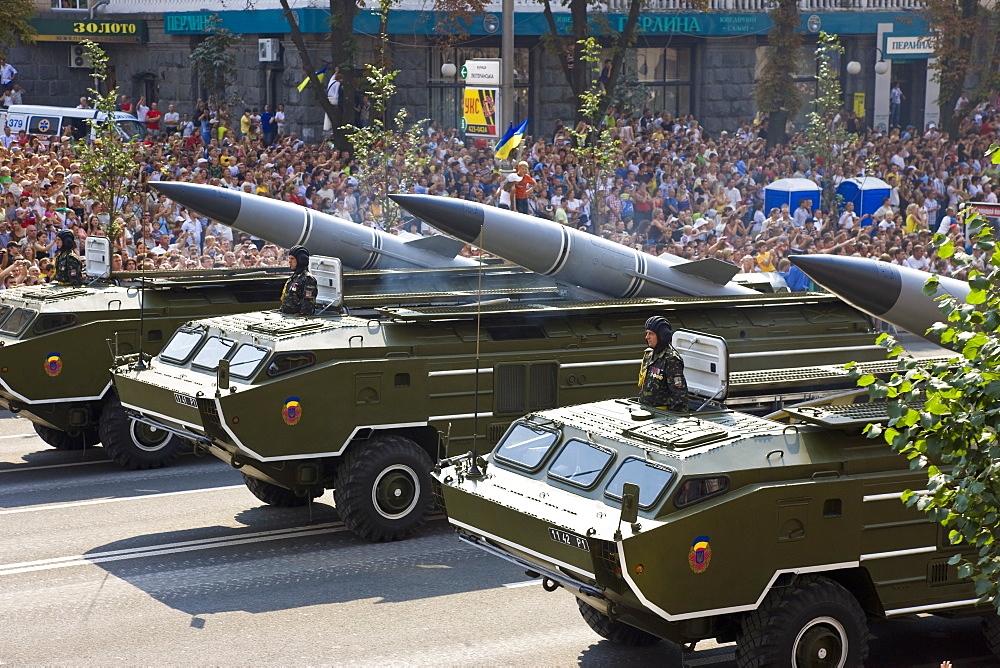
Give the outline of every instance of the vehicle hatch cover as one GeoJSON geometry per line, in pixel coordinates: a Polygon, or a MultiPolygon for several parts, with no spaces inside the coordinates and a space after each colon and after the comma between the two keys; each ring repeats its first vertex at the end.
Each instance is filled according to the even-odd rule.
{"type": "Polygon", "coordinates": [[[661,419],[634,427],[622,430],[623,435],[648,443],[668,447],[675,450],[681,450],[729,439],[734,435],[731,431],[715,423],[691,417],[676,419],[661,419]]]}
{"type": "Polygon", "coordinates": [[[74,298],[80,296],[88,294],[88,290],[82,289],[59,290],[45,289],[40,289],[23,292],[15,296],[25,300],[46,301],[51,301],[74,298]]]}

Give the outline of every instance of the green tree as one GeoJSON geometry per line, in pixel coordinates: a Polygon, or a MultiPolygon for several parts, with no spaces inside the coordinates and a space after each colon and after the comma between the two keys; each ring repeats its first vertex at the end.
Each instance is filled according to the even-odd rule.
{"type": "Polygon", "coordinates": [[[99,82],[107,80],[108,58],[102,48],[92,41],[85,40],[80,43],[86,48],[93,65],[94,87],[89,89],[91,104],[98,112],[97,118],[88,120],[92,128],[93,140],[82,140],[78,148],[80,171],[85,186],[103,206],[109,217],[108,223],[103,225],[106,235],[115,243],[120,243],[120,238],[124,230],[120,216],[123,212],[127,191],[137,183],[139,174],[138,143],[125,141],[115,121],[116,104],[118,97],[118,87],[103,94],[99,91],[99,82]]]}
{"type": "Polygon", "coordinates": [[[814,108],[807,116],[807,125],[805,133],[805,140],[799,151],[801,155],[810,157],[815,167],[817,162],[822,162],[825,176],[822,181],[822,206],[829,211],[833,211],[837,204],[836,199],[835,184],[829,176],[831,168],[839,158],[840,154],[856,139],[856,135],[833,125],[833,118],[843,107],[843,95],[840,83],[839,73],[833,66],[838,55],[842,54],[844,50],[837,35],[820,32],[816,55],[818,66],[817,86],[819,95],[814,102],[814,108]]]}
{"type": "Polygon", "coordinates": [[[755,85],[755,97],[758,109],[769,116],[767,140],[769,147],[783,142],[787,139],[786,126],[789,117],[794,118],[802,106],[801,96],[792,76],[798,65],[797,60],[802,42],[801,36],[795,31],[799,25],[799,13],[797,0],[779,0],[769,14],[773,24],[768,37],[769,46],[766,61],[760,78],[755,85]]]}
{"type": "Polygon", "coordinates": [[[190,62],[196,69],[199,83],[209,96],[213,96],[220,102],[225,100],[226,90],[237,77],[236,56],[236,46],[241,42],[240,38],[227,29],[219,26],[221,20],[217,14],[211,14],[203,31],[207,35],[190,54],[190,62]]]}
{"type": "MultiPolygon", "coordinates": [[[[341,119],[346,122],[353,120],[353,103],[348,103],[353,99],[352,84],[348,81],[352,73],[356,46],[353,34],[353,19],[357,12],[357,6],[354,1],[330,0],[331,10],[331,57],[325,66],[325,76],[322,82],[315,73],[323,68],[317,67],[318,62],[314,61],[307,47],[295,14],[291,10],[288,0],[280,0],[283,13],[291,29],[291,38],[302,60],[302,69],[308,80],[308,87],[313,93],[316,101],[328,118],[338,117],[327,95],[327,85],[337,69],[345,76],[340,92],[341,119]]],[[[333,137],[335,144],[342,149],[347,148],[347,137],[339,128],[333,128],[333,137]]]]}
{"type": "Polygon", "coordinates": [[[955,136],[962,116],[954,114],[955,103],[971,80],[979,79],[979,86],[973,92],[966,110],[970,112],[976,102],[987,99],[995,92],[998,82],[998,61],[997,42],[1000,37],[1000,20],[996,3],[983,3],[979,0],[927,0],[924,12],[932,33],[937,37],[934,41],[935,76],[940,86],[938,100],[942,128],[955,136]]]}
{"type": "Polygon", "coordinates": [[[19,40],[30,43],[34,41],[35,31],[28,21],[35,16],[35,2],[31,0],[3,0],[0,4],[0,55],[4,55],[3,48],[14,44],[19,40]]]}
{"type": "Polygon", "coordinates": [[[387,194],[395,192],[409,192],[427,160],[421,150],[422,127],[426,124],[426,119],[415,123],[409,122],[408,111],[400,108],[391,123],[388,116],[389,105],[396,91],[395,80],[400,70],[392,70],[385,51],[388,40],[387,23],[393,0],[380,0],[381,31],[378,50],[374,62],[367,64],[364,85],[371,102],[371,122],[363,128],[350,124],[341,128],[353,147],[356,161],[361,170],[366,192],[373,200],[381,204],[384,218],[380,222],[387,231],[399,223],[400,217],[398,207],[388,199],[387,194]],[[398,181],[391,176],[393,169],[400,174],[398,181]]]}
{"type": "MultiPolygon", "coordinates": [[[[947,529],[950,542],[962,550],[948,561],[957,566],[960,577],[972,577],[979,595],[999,606],[998,587],[1000,568],[1000,477],[997,470],[1000,457],[1000,255],[989,226],[983,217],[973,216],[968,222],[971,241],[990,259],[985,271],[969,269],[971,291],[964,303],[950,297],[938,298],[943,320],[930,329],[957,353],[951,361],[924,368],[918,361],[902,357],[903,350],[890,336],[882,335],[878,340],[898,361],[900,370],[887,382],[868,376],[859,377],[859,385],[868,387],[871,397],[888,401],[888,425],[868,425],[868,436],[883,439],[909,460],[912,469],[925,471],[928,481],[926,494],[907,490],[902,498],[907,505],[924,511],[947,529]]],[[[970,258],[963,252],[956,251],[951,240],[938,234],[934,241],[939,257],[952,257],[958,264],[968,266],[970,258]]],[[[924,288],[924,294],[935,295],[939,282],[933,276],[924,288]]]]}
{"type": "MultiPolygon", "coordinates": [[[[576,153],[582,164],[593,166],[597,184],[603,184],[612,176],[620,158],[620,140],[614,137],[609,128],[601,123],[606,107],[604,103],[606,98],[601,85],[593,78],[591,85],[578,96],[579,100],[578,115],[581,120],[581,124],[569,130],[577,145],[576,153]]],[[[580,46],[581,62],[588,64],[588,68],[596,73],[601,70],[601,47],[593,36],[584,39],[580,46]]],[[[599,206],[595,204],[592,208],[592,214],[598,216],[599,206]]],[[[598,218],[597,223],[604,222],[598,218]]]]}

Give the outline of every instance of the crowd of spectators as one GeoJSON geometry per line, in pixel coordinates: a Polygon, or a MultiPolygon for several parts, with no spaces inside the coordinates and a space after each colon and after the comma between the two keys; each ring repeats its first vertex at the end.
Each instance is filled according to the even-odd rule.
{"type": "MultiPolygon", "coordinates": [[[[954,273],[948,259],[936,257],[929,243],[935,231],[951,234],[959,247],[968,245],[959,211],[966,201],[996,202],[997,167],[984,155],[997,135],[996,104],[984,104],[971,111],[954,138],[934,126],[895,128],[887,132],[865,131],[850,113],[830,119],[831,127],[848,124],[862,133],[837,148],[831,164],[804,151],[805,136],[795,133],[786,144],[768,147],[765,122],[745,121],[730,130],[711,135],[692,117],[676,118],[667,113],[620,113],[612,107],[605,120],[620,144],[609,171],[602,175],[594,161],[581,158],[572,132],[559,121],[553,132],[528,139],[519,152],[531,177],[517,194],[525,211],[655,254],[668,253],[689,259],[715,257],[737,264],[742,272],[787,271],[789,252],[834,253],[878,258],[941,273],[954,273]],[[834,186],[853,176],[881,178],[891,185],[890,195],[876,213],[859,216],[849,208],[809,201],[794,209],[763,210],[764,188],[778,178],[799,177],[834,186]]],[[[457,131],[429,123],[417,149],[424,159],[417,174],[402,153],[387,156],[372,175],[329,141],[311,145],[287,130],[283,109],[219,109],[200,101],[187,113],[168,103],[165,114],[141,98],[134,105],[123,95],[120,108],[138,114],[149,132],[134,154],[139,173],[119,202],[117,218],[125,233],[114,240],[116,269],[175,269],[272,266],[286,263],[283,250],[191,212],[149,189],[150,181],[173,180],[209,184],[288,201],[382,229],[386,202],[372,194],[379,180],[393,191],[412,177],[412,192],[464,198],[499,205],[505,178],[496,172],[492,152],[484,140],[462,140],[457,131]]],[[[81,177],[77,140],[69,132],[62,137],[12,136],[6,128],[0,135],[0,267],[5,285],[42,282],[51,276],[55,234],[70,228],[81,243],[88,235],[104,235],[110,215],[81,177]]],[[[385,231],[404,234],[433,234],[428,226],[404,218],[385,231]]]]}

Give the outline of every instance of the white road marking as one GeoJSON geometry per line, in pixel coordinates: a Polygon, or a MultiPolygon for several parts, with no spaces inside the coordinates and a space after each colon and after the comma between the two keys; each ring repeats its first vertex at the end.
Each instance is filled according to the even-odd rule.
{"type": "Polygon", "coordinates": [[[16,472],[20,472],[33,471],[66,467],[71,467],[111,462],[114,460],[108,459],[99,459],[90,461],[60,464],[37,466],[13,468],[4,469],[0,469],[0,474],[16,472]]]}
{"type": "Polygon", "coordinates": [[[298,538],[327,533],[340,533],[348,530],[341,522],[318,525],[314,527],[301,527],[243,534],[235,536],[210,538],[96,553],[85,555],[74,555],[41,560],[0,565],[0,576],[60,568],[172,554],[292,538],[298,538]]]}
{"type": "Polygon", "coordinates": [[[235,489],[244,489],[244,484],[172,492],[149,494],[137,496],[94,500],[20,508],[0,510],[0,515],[70,508],[118,502],[150,499],[204,492],[219,491],[235,489]]]}
{"type": "Polygon", "coordinates": [[[23,438],[37,437],[37,434],[33,433],[25,433],[27,434],[8,435],[0,436],[0,439],[23,438]]]}
{"type": "Polygon", "coordinates": [[[526,581],[511,583],[501,585],[506,588],[518,588],[536,585],[543,583],[541,579],[537,579],[535,580],[526,581]]]}

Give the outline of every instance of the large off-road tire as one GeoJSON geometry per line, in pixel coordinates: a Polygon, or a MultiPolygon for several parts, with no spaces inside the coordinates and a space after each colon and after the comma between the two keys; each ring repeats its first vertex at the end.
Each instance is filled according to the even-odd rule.
{"type": "Polygon", "coordinates": [[[434,465],[429,455],[409,438],[392,435],[379,435],[362,444],[354,444],[338,467],[334,497],[337,510],[348,529],[364,539],[379,542],[398,540],[412,535],[424,524],[432,503],[430,468],[434,465]]]}
{"type": "Polygon", "coordinates": [[[592,607],[581,599],[576,599],[582,617],[594,632],[613,643],[636,647],[652,645],[659,642],[661,638],[626,624],[613,620],[603,613],[592,607]]]}
{"type": "MultiPolygon", "coordinates": [[[[307,504],[310,497],[299,496],[294,491],[253,477],[243,473],[243,479],[250,492],[260,500],[269,505],[284,508],[300,507],[307,504]]],[[[322,490],[311,492],[311,498],[316,498],[322,495],[322,490]]]]}
{"type": "Polygon", "coordinates": [[[102,411],[99,426],[101,442],[113,460],[127,470],[140,470],[163,467],[173,463],[181,453],[184,443],[182,439],[168,432],[155,429],[147,425],[133,421],[126,414],[117,396],[113,394],[105,401],[102,411]]]}
{"type": "Polygon", "coordinates": [[[784,668],[851,668],[862,666],[868,655],[868,627],[865,613],[853,595],[837,583],[820,576],[804,576],[791,586],[772,589],[758,609],[744,617],[737,641],[736,658],[739,668],[779,667],[784,668]]]}
{"type": "Polygon", "coordinates": [[[78,450],[93,446],[100,442],[99,433],[94,429],[83,430],[75,434],[71,434],[61,430],[34,423],[34,428],[39,437],[47,444],[59,450],[78,450]]]}
{"type": "Polygon", "coordinates": [[[988,647],[995,657],[1000,658],[1000,615],[994,613],[990,613],[983,616],[982,621],[982,629],[987,642],[988,647]]]}

